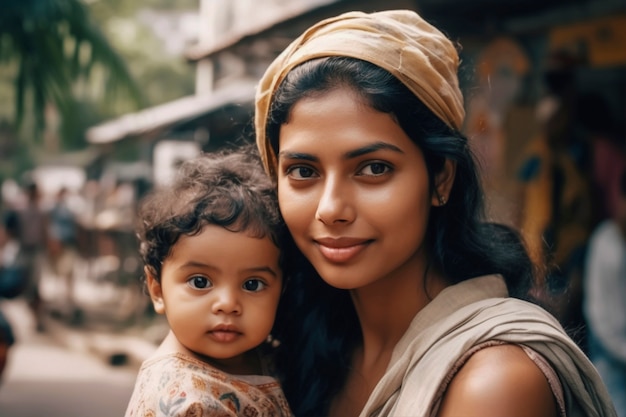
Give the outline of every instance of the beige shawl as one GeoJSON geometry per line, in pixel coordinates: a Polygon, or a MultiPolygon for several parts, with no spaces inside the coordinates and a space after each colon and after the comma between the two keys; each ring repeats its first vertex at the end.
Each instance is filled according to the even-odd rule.
{"type": "Polygon", "coordinates": [[[565,333],[556,319],[542,309],[530,303],[508,297],[506,286],[501,276],[491,275],[468,280],[445,289],[414,318],[409,329],[396,346],[386,373],[377,385],[360,415],[364,417],[383,416],[435,416],[439,405],[441,386],[457,360],[472,347],[494,340],[523,345],[541,354],[555,370],[563,386],[567,416],[616,417],[614,408],[602,381],[591,363],[577,346],[565,333]]]}
{"type": "Polygon", "coordinates": [[[457,76],[459,60],[455,47],[447,37],[412,10],[388,10],[375,13],[350,12],[324,20],[312,26],[290,44],[269,66],[259,83],[256,94],[255,123],[257,143],[267,169],[272,175],[276,166],[276,158],[266,137],[266,124],[273,94],[290,70],[303,62],[322,57],[343,56],[365,60],[390,72],[404,84],[437,116],[455,131],[461,129],[465,113],[457,76]]]}

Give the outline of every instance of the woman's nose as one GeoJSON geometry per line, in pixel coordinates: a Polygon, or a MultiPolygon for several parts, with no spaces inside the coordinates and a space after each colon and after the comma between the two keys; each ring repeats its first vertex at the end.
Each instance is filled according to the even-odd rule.
{"type": "Polygon", "coordinates": [[[355,216],[355,211],[350,200],[350,193],[347,186],[339,179],[330,177],[325,181],[323,190],[318,203],[316,214],[316,219],[327,225],[339,223],[349,223],[353,221],[355,216]]]}
{"type": "Polygon", "coordinates": [[[241,313],[241,305],[235,291],[231,289],[227,289],[223,288],[225,289],[213,290],[213,296],[215,297],[213,302],[212,309],[214,314],[237,314],[241,313]]]}

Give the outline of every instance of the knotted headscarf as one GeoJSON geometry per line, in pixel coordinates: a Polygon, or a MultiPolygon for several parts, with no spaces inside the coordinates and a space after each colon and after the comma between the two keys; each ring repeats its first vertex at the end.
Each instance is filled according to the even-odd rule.
{"type": "Polygon", "coordinates": [[[404,84],[438,117],[454,130],[460,130],[465,116],[462,93],[459,88],[457,75],[459,60],[456,48],[447,37],[412,10],[390,10],[374,13],[350,12],[318,22],[291,43],[268,67],[257,88],[255,106],[255,124],[257,144],[267,171],[273,173],[276,162],[276,157],[266,136],[267,119],[273,95],[290,70],[302,63],[319,57],[344,56],[367,61],[388,71],[404,84]]]}

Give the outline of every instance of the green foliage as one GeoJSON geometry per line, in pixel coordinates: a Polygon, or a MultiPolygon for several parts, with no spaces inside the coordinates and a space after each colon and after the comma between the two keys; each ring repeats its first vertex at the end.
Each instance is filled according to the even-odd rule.
{"type": "Polygon", "coordinates": [[[114,17],[132,17],[141,9],[176,10],[199,10],[200,4],[200,0],[106,0],[89,0],[89,7],[95,20],[102,22],[106,21],[114,17]]]}
{"type": "Polygon", "coordinates": [[[162,41],[157,38],[153,29],[136,17],[117,17],[103,22],[103,29],[120,54],[123,55],[146,100],[151,106],[167,102],[193,93],[195,82],[195,67],[191,65],[181,56],[165,53],[162,41]]]}
{"type": "Polygon", "coordinates": [[[63,139],[63,149],[69,151],[79,150],[85,148],[85,133],[88,127],[96,124],[101,121],[101,116],[96,106],[92,101],[83,100],[81,101],[76,101],[72,109],[72,117],[64,119],[61,125],[61,136],[63,139]]]}
{"type": "Polygon", "coordinates": [[[142,105],[142,96],[123,60],[110,45],[93,21],[86,6],[79,0],[0,0],[0,64],[16,66],[15,87],[15,126],[20,128],[29,103],[31,103],[36,132],[41,133],[45,126],[45,109],[48,102],[55,105],[63,119],[71,118],[76,107],[75,85],[78,80],[88,78],[98,67],[102,72],[102,80],[105,85],[105,101],[113,104],[121,89],[129,93],[138,108],[142,105]]]}
{"type": "MultiPolygon", "coordinates": [[[[146,107],[162,103],[194,93],[194,67],[181,56],[166,53],[161,39],[149,19],[140,17],[146,10],[159,12],[198,11],[200,0],[0,0],[0,102],[5,103],[0,109],[0,178],[15,177],[28,168],[43,154],[80,150],[88,146],[85,140],[85,131],[95,124],[146,107]],[[45,116],[51,107],[58,113],[58,120],[45,116]],[[49,134],[57,137],[49,141],[49,134]]],[[[122,159],[129,160],[137,157],[137,150],[121,147],[122,159]]]]}
{"type": "Polygon", "coordinates": [[[199,0],[178,0],[174,2],[170,0],[145,0],[144,4],[154,8],[165,10],[169,9],[171,10],[190,9],[197,10],[199,7],[199,0]]]}

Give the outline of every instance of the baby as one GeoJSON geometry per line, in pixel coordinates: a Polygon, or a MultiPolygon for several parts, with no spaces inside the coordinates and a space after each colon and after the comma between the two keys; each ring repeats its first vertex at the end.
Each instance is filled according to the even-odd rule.
{"type": "Polygon", "coordinates": [[[274,187],[264,172],[259,159],[254,150],[243,148],[237,151],[226,150],[202,156],[184,163],[175,182],[169,186],[156,189],[141,203],[138,232],[147,288],[156,312],[165,315],[171,329],[153,356],[142,364],[125,417],[162,416],[293,416],[278,381],[269,375],[268,358],[263,352],[272,328],[283,286],[280,243],[286,230],[278,209],[274,187]]]}

